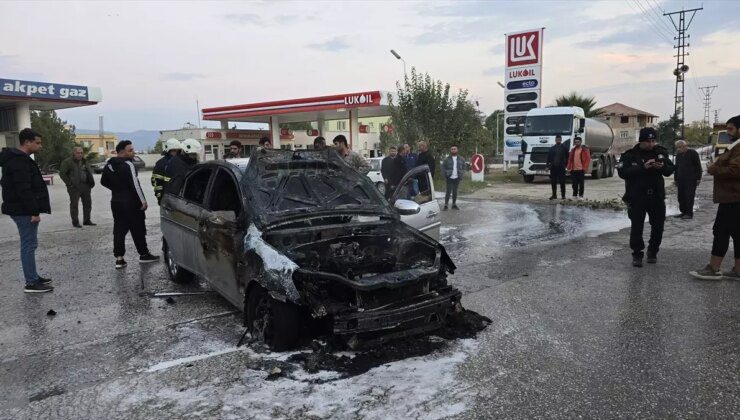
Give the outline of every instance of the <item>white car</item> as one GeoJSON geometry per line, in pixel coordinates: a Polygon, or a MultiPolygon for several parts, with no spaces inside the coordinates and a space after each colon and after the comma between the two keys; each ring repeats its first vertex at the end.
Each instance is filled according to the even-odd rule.
{"type": "Polygon", "coordinates": [[[381,164],[383,157],[377,158],[371,158],[367,159],[371,167],[370,171],[367,174],[368,178],[373,182],[381,193],[381,194],[385,195],[385,185],[383,177],[381,173],[381,164]]]}

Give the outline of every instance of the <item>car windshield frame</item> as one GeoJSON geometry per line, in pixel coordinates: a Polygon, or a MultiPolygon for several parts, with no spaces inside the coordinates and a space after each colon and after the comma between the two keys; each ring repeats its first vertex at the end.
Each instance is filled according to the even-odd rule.
{"type": "Polygon", "coordinates": [[[728,133],[727,131],[722,131],[718,133],[717,142],[717,144],[728,145],[733,143],[733,141],[731,137],[728,133]]]}
{"type": "Polygon", "coordinates": [[[317,151],[313,150],[299,151],[271,149],[260,149],[253,152],[240,180],[240,186],[247,198],[247,204],[254,223],[265,226],[300,217],[336,213],[374,215],[385,217],[398,217],[385,198],[377,189],[371,180],[351,167],[332,149],[317,151]]]}
{"type": "Polygon", "coordinates": [[[572,134],[574,120],[573,115],[565,114],[558,115],[545,115],[527,116],[525,122],[523,136],[538,136],[567,135],[572,134]]]}

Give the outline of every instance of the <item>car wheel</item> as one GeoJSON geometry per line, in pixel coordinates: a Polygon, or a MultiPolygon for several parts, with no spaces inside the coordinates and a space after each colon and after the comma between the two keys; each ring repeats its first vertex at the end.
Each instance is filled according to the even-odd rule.
{"type": "Polygon", "coordinates": [[[249,293],[246,300],[247,325],[253,337],[263,342],[276,351],[282,351],[289,350],[297,346],[301,337],[302,322],[306,321],[302,316],[300,309],[296,304],[280,302],[271,297],[269,293],[263,287],[256,285],[249,293]]]}
{"type": "Polygon", "coordinates": [[[533,183],[535,176],[533,175],[524,175],[523,178],[525,183],[533,183]]]}
{"type": "Polygon", "coordinates": [[[170,280],[175,283],[187,283],[193,280],[195,276],[193,273],[181,267],[175,262],[173,257],[167,245],[166,241],[163,241],[164,260],[167,270],[168,275],[170,280]]]}
{"type": "Polygon", "coordinates": [[[382,182],[377,182],[376,185],[377,188],[381,194],[385,195],[386,191],[386,187],[384,183],[382,182]]]}

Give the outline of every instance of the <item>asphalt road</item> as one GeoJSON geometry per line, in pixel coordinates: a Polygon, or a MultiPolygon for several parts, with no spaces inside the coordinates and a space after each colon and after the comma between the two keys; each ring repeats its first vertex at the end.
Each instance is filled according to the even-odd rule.
{"type": "MultiPolygon", "coordinates": [[[[204,284],[184,286],[169,284],[162,264],[131,264],[124,270],[114,270],[111,247],[111,223],[103,188],[96,189],[94,219],[101,225],[77,230],[69,226],[63,187],[53,186],[54,215],[43,218],[38,256],[41,273],[55,278],[53,294],[25,295],[19,280],[20,266],[14,227],[8,218],[0,218],[0,418],[142,418],[165,417],[200,418],[532,418],[614,417],[740,418],[740,335],[740,283],[693,281],[686,273],[707,263],[715,207],[710,203],[711,178],[701,185],[694,221],[668,220],[658,264],[631,268],[625,216],[622,212],[594,211],[553,204],[520,204],[461,199],[459,212],[446,211],[442,239],[459,268],[451,281],[464,292],[462,304],[491,318],[494,322],[474,339],[444,341],[427,353],[384,363],[360,375],[341,375],[328,369],[310,373],[288,360],[294,353],[270,353],[256,346],[235,348],[242,331],[239,313],[204,284]],[[172,304],[151,294],[169,291],[206,291],[199,295],[175,297],[172,304]],[[265,379],[276,366],[284,371],[275,381],[265,379]]],[[[156,212],[150,210],[148,221],[150,249],[161,248],[156,212]]],[[[357,355],[342,352],[349,360],[357,355]]]]}

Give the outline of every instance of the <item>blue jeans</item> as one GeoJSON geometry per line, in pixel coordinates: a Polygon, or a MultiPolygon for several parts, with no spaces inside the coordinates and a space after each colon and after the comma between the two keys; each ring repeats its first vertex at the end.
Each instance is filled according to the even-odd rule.
{"type": "Polygon", "coordinates": [[[20,247],[21,261],[25,280],[27,284],[35,284],[39,282],[39,276],[36,268],[35,253],[38,244],[37,237],[39,223],[31,223],[31,216],[11,216],[11,218],[16,224],[19,232],[20,240],[20,247]]]}

